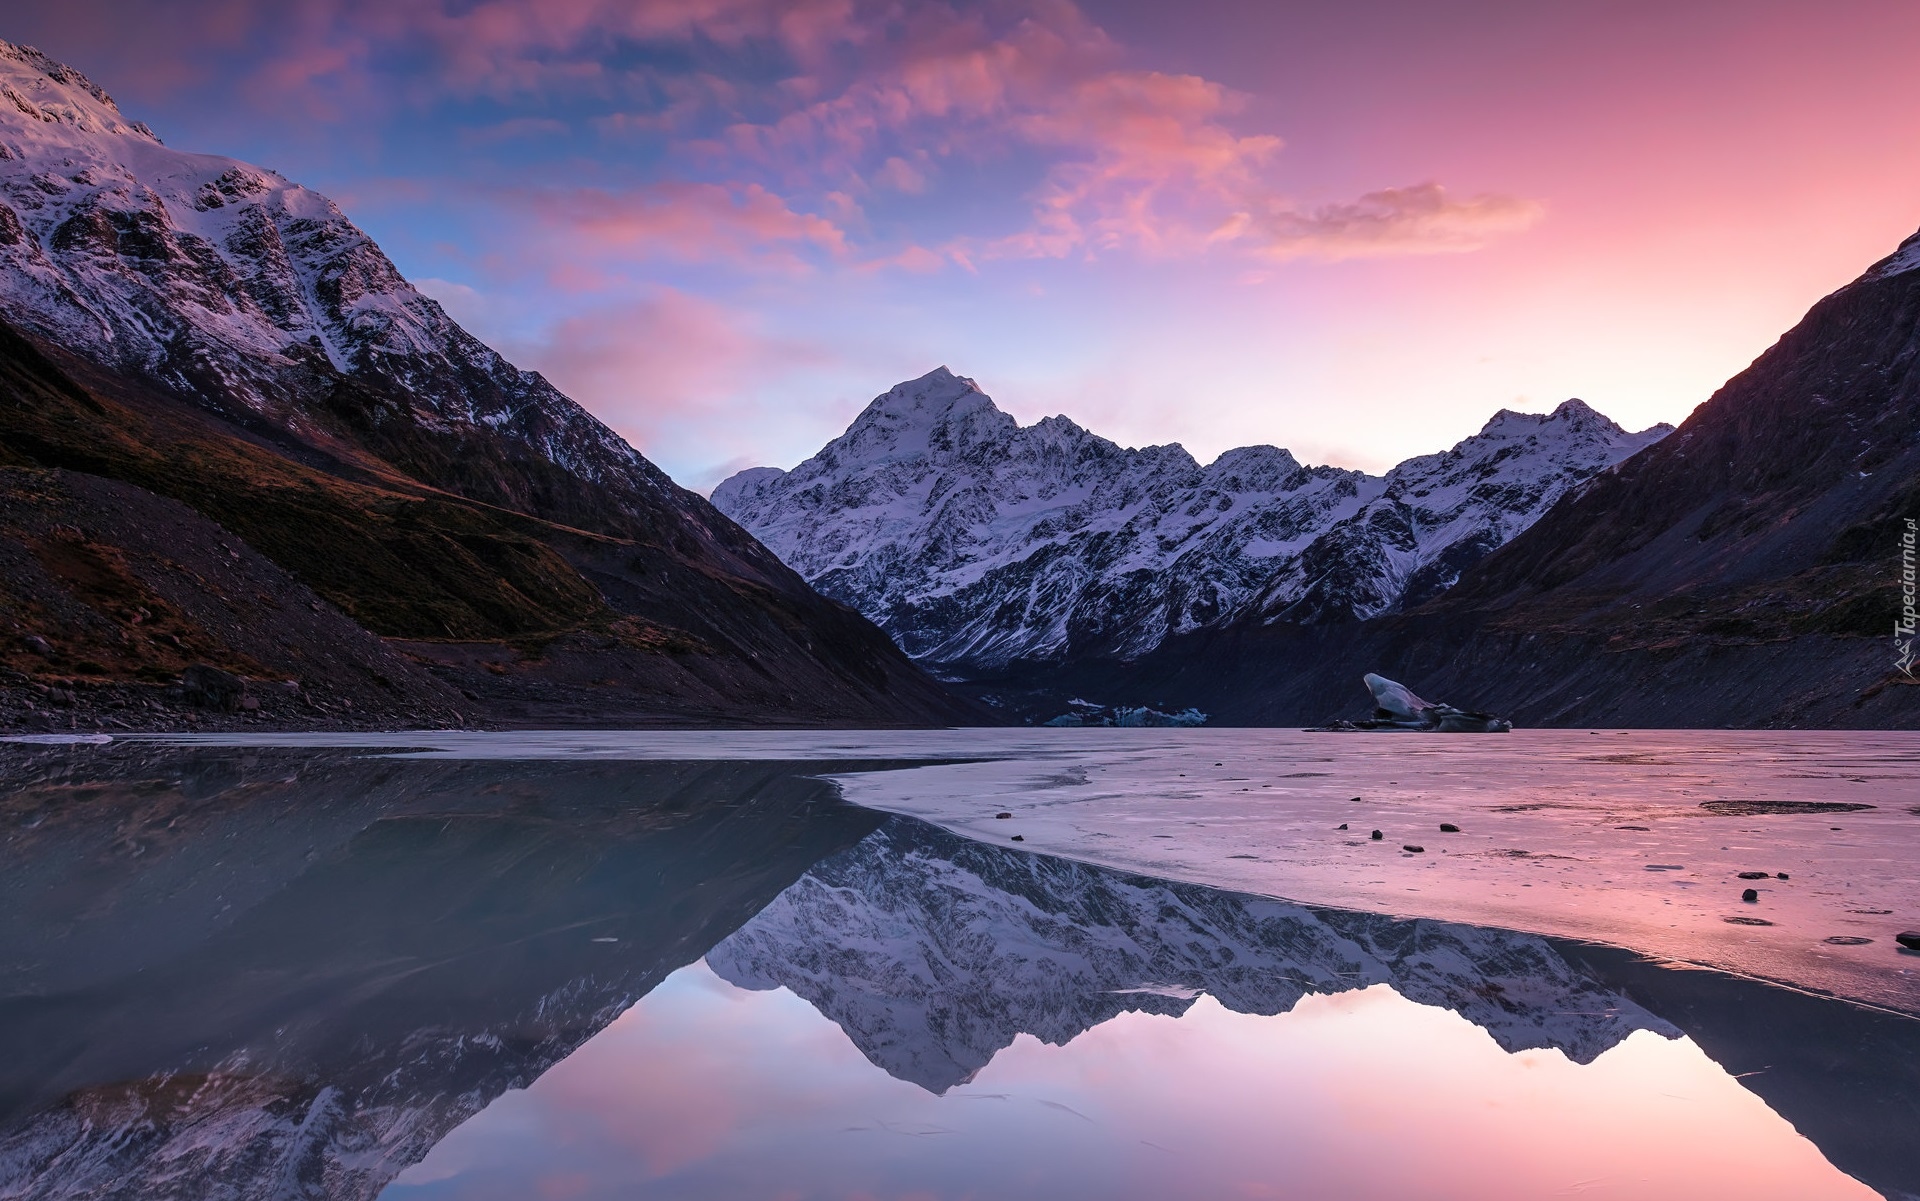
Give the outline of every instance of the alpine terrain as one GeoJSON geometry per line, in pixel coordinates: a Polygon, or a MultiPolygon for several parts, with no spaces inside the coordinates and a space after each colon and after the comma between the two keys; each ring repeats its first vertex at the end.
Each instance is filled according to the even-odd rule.
{"type": "Polygon", "coordinates": [[[1575,399],[1542,416],[1501,410],[1475,435],[1442,453],[1409,459],[1382,476],[1302,463],[1272,445],[1231,449],[1203,468],[1180,445],[1125,449],[1059,416],[1023,428],[968,380],[941,368],[876,398],[841,437],[789,472],[763,467],[741,472],[714,489],[714,501],[825,593],[860,609],[914,656],[952,674],[977,677],[1016,664],[1138,657],[1174,636],[1236,620],[1326,623],[1372,618],[1420,604],[1448,589],[1463,570],[1525,529],[1569,490],[1666,435],[1667,425],[1632,434],[1575,399]]]}
{"type": "Polygon", "coordinates": [[[1914,558],[1920,512],[1920,238],[1918,233],[1854,281],[1818,302],[1794,328],[1693,412],[1675,433],[1576,490],[1428,605],[1342,630],[1265,622],[1256,615],[1167,642],[1134,667],[1048,681],[1096,700],[1147,695],[1160,704],[1196,705],[1228,721],[1256,724],[1305,722],[1365,712],[1360,673],[1378,671],[1454,703],[1498,711],[1526,724],[1911,728],[1920,717],[1920,666],[1914,663],[1914,558]]]}
{"type": "Polygon", "coordinates": [[[0,469],[0,525],[8,534],[10,569],[0,587],[0,665],[10,672],[0,718],[73,724],[53,706],[165,707],[168,683],[196,664],[223,672],[227,708],[252,713],[294,695],[301,721],[393,711],[445,720],[636,720],[659,717],[888,723],[961,720],[970,714],[854,613],[825,599],[703,499],[681,488],[580,406],[476,340],[405,280],[378,247],[327,198],[246,162],[170,149],[81,74],[31,49],[0,42],[0,469]],[[321,664],[336,644],[361,666],[330,682],[321,664]],[[256,579],[244,589],[212,573],[239,561],[256,579]]]}

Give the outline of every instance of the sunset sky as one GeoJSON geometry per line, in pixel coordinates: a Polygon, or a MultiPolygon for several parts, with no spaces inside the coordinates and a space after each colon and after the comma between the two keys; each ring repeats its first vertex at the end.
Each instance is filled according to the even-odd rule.
{"type": "Polygon", "coordinates": [[[704,490],[741,465],[791,465],[834,436],[871,396],[942,363],[973,378],[1023,422],[1059,411],[1124,444],[1181,441],[1203,461],[1234,445],[1269,441],[1312,461],[1377,469],[1473,433],[1500,406],[1539,411],[1577,395],[1631,427],[1680,419],[1828,293],[1920,228],[1920,5],[1907,0],[1593,2],[1348,0],[1339,3],[847,0],[290,0],[66,1],[11,10],[0,33],[81,68],[174,146],[250,159],[334,196],[417,284],[520,365],[543,371],[687,485],[704,490]]]}

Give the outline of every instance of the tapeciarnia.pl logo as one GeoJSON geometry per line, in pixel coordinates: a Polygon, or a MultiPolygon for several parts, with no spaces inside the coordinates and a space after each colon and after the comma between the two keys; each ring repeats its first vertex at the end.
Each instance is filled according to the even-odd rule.
{"type": "Polygon", "coordinates": [[[1916,617],[1916,538],[1920,531],[1916,527],[1916,518],[1907,518],[1901,540],[1901,582],[1902,609],[1895,626],[1896,666],[1910,678],[1914,678],[1916,617]]]}

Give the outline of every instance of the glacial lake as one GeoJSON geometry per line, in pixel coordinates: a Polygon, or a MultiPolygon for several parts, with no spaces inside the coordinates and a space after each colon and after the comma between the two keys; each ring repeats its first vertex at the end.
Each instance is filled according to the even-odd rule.
{"type": "Polygon", "coordinates": [[[1891,936],[1920,926],[1920,740],[1912,736],[1579,732],[1471,738],[1138,730],[848,734],[280,735],[0,746],[0,1198],[1461,1198],[1902,1198],[1920,1195],[1920,959],[1891,936]],[[1758,900],[1745,903],[1734,866],[1771,869],[1758,900]]]}

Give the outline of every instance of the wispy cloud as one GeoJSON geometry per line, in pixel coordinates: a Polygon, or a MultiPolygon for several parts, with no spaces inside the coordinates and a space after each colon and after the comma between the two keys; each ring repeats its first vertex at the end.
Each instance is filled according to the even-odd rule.
{"type": "Polygon", "coordinates": [[[633,178],[530,202],[536,233],[559,252],[560,274],[594,238],[614,258],[719,261],[783,271],[821,264],[925,270],[937,262],[977,266],[997,258],[1228,255],[1263,263],[1302,257],[1342,258],[1467,251],[1538,221],[1540,206],[1505,194],[1454,196],[1437,183],[1384,187],[1353,199],[1303,207],[1292,200],[1280,136],[1246,124],[1247,97],[1202,76],[1146,70],[1070,0],[1012,0],[990,5],[927,0],[296,0],[283,4],[207,0],[183,15],[206,22],[212,44],[249,48],[241,86],[260,104],[283,104],[334,121],[400,107],[467,104],[488,111],[488,123],[461,122],[458,139],[475,153],[508,159],[568,133],[607,138],[608,151],[592,172],[633,178]],[[907,209],[983,172],[1013,184],[996,204],[907,209]],[[634,138],[649,149],[629,167],[622,159],[634,138]],[[947,213],[948,229],[929,229],[930,211],[947,213]]]}
{"type": "Polygon", "coordinates": [[[1544,207],[1533,201],[1498,195],[1480,195],[1455,199],[1437,182],[1408,187],[1385,189],[1363,195],[1355,201],[1300,210],[1282,206],[1247,215],[1244,225],[1235,229],[1235,237],[1265,257],[1281,259],[1309,256],[1331,259],[1409,254],[1458,252],[1477,249],[1496,236],[1526,229],[1542,218],[1544,207]]]}
{"type": "Polygon", "coordinates": [[[960,263],[995,257],[1053,258],[1121,252],[1188,256],[1222,249],[1265,259],[1435,253],[1470,249],[1538,220],[1539,205],[1495,194],[1454,200],[1437,184],[1384,188],[1351,201],[1304,209],[1291,202],[1276,176],[1283,141],[1275,134],[1237,128],[1248,98],[1204,77],[1130,69],[1106,34],[1069,3],[1037,3],[995,27],[984,18],[930,3],[911,7],[912,21],[857,12],[847,32],[863,28],[864,69],[842,78],[803,72],[783,79],[771,118],[730,122],[710,137],[686,139],[681,150],[711,168],[759,175],[790,191],[831,188],[839,195],[882,189],[919,196],[933,189],[942,159],[980,162],[1020,146],[1049,159],[1022,227],[995,235],[978,229],[952,231],[944,257],[960,263]]]}
{"type": "Polygon", "coordinates": [[[428,279],[420,285],[459,320],[522,368],[537,370],[691,487],[704,490],[743,465],[778,460],[795,440],[819,437],[820,414],[789,399],[798,383],[839,365],[838,355],[811,341],[770,331],[753,312],[669,288],[652,286],[642,293],[610,296],[596,306],[525,330],[511,301],[460,283],[428,279]]]}
{"type": "Polygon", "coordinates": [[[815,254],[839,259],[849,255],[845,232],[828,218],[795,210],[784,199],[758,184],[728,185],[685,182],[664,182],[626,190],[570,189],[507,194],[540,224],[540,256],[584,266],[609,256],[628,259],[665,258],[804,270],[815,254]]]}

